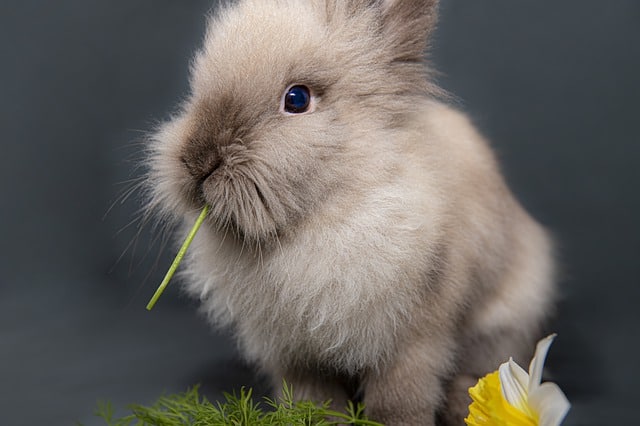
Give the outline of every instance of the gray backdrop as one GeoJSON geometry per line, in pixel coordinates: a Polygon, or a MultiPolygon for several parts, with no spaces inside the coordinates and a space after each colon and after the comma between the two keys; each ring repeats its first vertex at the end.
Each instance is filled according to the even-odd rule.
{"type": "MultiPolygon", "coordinates": [[[[209,330],[195,312],[193,303],[181,297],[174,285],[150,314],[143,308],[172,259],[173,250],[160,250],[163,240],[149,227],[136,236],[136,225],[128,226],[140,204],[136,194],[108,209],[136,175],[142,134],[170,113],[187,91],[188,60],[201,39],[211,1],[130,0],[126,1],[62,0],[57,2],[4,0],[0,6],[0,121],[2,140],[0,163],[0,219],[0,425],[37,425],[102,424],[91,416],[98,399],[107,399],[119,406],[133,402],[149,402],[163,392],[183,391],[191,384],[202,383],[204,392],[214,397],[245,384],[265,389],[249,368],[236,361],[234,347],[229,338],[209,330]]],[[[638,100],[640,96],[640,4],[637,0],[487,1],[443,0],[441,25],[435,36],[433,57],[443,86],[457,96],[457,105],[468,112],[494,144],[513,189],[536,217],[555,232],[561,246],[564,298],[553,329],[559,333],[549,358],[550,372],[574,404],[567,424],[630,424],[636,417],[640,317],[638,311],[640,265],[638,100]]]]}

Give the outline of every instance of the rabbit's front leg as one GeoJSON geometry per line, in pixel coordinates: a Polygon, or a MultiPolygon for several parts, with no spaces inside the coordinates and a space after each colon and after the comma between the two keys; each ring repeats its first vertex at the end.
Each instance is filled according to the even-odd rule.
{"type": "Polygon", "coordinates": [[[451,368],[451,351],[444,349],[450,347],[449,342],[442,342],[437,339],[422,339],[424,340],[411,342],[399,348],[395,359],[379,372],[369,374],[364,383],[364,400],[367,416],[371,419],[389,426],[431,426],[435,425],[436,412],[443,402],[444,394],[442,379],[450,374],[451,368]]]}

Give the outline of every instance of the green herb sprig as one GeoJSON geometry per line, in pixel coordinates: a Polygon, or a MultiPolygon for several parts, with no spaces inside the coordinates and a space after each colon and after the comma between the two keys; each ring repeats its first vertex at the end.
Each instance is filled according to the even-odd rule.
{"type": "Polygon", "coordinates": [[[222,426],[274,426],[295,425],[326,426],[342,424],[349,424],[359,426],[382,426],[381,424],[367,419],[363,412],[365,407],[361,404],[355,405],[350,402],[344,413],[329,409],[329,401],[319,405],[309,401],[294,401],[292,388],[284,383],[282,397],[277,400],[264,398],[265,409],[263,410],[261,403],[253,401],[251,389],[241,389],[239,395],[225,393],[225,402],[211,403],[204,396],[200,396],[197,386],[184,393],[162,397],[152,406],[133,405],[129,407],[131,414],[121,418],[115,418],[113,407],[108,403],[99,404],[96,415],[104,420],[110,426],[207,426],[211,425],[222,426]]]}
{"type": "Polygon", "coordinates": [[[196,221],[187,236],[165,276],[161,283],[146,307],[146,309],[150,311],[154,306],[164,291],[177,269],[200,227],[204,221],[210,209],[208,205],[205,205],[196,221]]]}

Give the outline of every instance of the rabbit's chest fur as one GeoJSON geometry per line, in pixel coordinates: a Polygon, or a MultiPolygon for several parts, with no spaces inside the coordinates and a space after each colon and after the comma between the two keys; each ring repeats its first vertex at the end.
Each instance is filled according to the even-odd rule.
{"type": "Polygon", "coordinates": [[[425,194],[425,189],[399,181],[367,193],[354,209],[352,199],[344,209],[335,205],[326,211],[319,211],[297,229],[294,236],[284,236],[269,248],[260,250],[243,244],[227,234],[207,229],[197,237],[191,259],[189,292],[200,297],[203,302],[202,308],[214,323],[233,326],[244,353],[252,360],[262,364],[272,363],[339,366],[341,370],[355,371],[365,368],[374,368],[392,356],[397,340],[414,315],[414,308],[426,290],[429,269],[435,264],[436,246],[440,238],[436,217],[440,201],[437,194],[425,194]]]}

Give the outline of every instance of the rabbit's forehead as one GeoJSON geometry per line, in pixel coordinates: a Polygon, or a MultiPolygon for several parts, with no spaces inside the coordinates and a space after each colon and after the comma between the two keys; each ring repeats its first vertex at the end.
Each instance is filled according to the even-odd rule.
{"type": "Polygon", "coordinates": [[[257,2],[251,1],[240,2],[235,8],[223,11],[217,18],[210,21],[208,32],[198,63],[221,78],[243,77],[278,72],[289,67],[292,57],[300,58],[311,54],[324,42],[325,32],[323,23],[312,7],[312,2],[279,2],[276,10],[271,1],[261,0],[257,2]]]}

